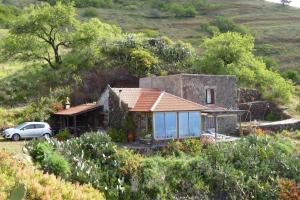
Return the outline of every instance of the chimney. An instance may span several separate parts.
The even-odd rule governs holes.
[[[121,101],[121,96],[122,90],[120,88],[119,93],[119,105],[120,109],[122,105],[121,103],[122,99]]]
[[[65,109],[70,109],[70,101],[68,96],[66,99],[65,105]]]

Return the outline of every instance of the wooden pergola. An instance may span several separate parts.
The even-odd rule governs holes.
[[[237,114],[240,128],[241,126],[241,116],[244,112],[248,112],[244,110],[235,110],[219,109],[212,109],[210,110],[206,110],[201,112],[214,117],[215,129],[215,139],[217,139],[218,127],[218,117],[220,116],[233,114]]]
[[[60,130],[68,129],[69,130],[73,130],[74,134],[78,134],[78,128],[80,128],[86,131],[88,131],[93,130],[98,128],[102,125],[103,119],[102,117],[103,115],[102,111],[104,107],[96,104],[83,104],[81,105],[62,110],[54,114],[54,115],[59,117],[59,124]]]

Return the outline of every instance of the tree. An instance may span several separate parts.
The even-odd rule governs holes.
[[[59,67],[62,62],[61,54],[63,48],[68,48],[71,43],[71,33],[75,28],[78,22],[75,18],[76,14],[75,8],[70,4],[65,5],[58,3],[54,6],[44,3],[39,5],[30,7],[14,22],[9,32],[8,36],[4,39],[4,43],[2,45],[2,55],[7,59],[32,60],[32,59],[45,60],[51,68],[56,69]]]
[[[284,6],[290,5],[289,4],[293,1],[290,0],[281,0],[281,4]]]
[[[211,39],[205,39],[203,45],[204,53],[200,63],[200,67],[196,67],[196,72],[215,74],[228,74],[237,76],[240,85],[256,88],[262,92],[266,98],[281,101],[288,101],[292,96],[295,89],[292,83],[284,79],[278,72],[274,71],[268,70],[262,58],[255,57],[253,53],[254,49],[254,37],[247,35],[244,36],[238,33],[228,32],[216,36]]]

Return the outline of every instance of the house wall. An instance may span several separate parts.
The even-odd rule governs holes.
[[[180,75],[140,78],[140,88],[157,88],[167,92],[175,95],[206,106],[206,89],[211,88],[215,89],[215,105],[227,108],[228,109],[237,109],[238,97],[237,93],[236,78],[235,76],[219,75],[183,74],[178,74]],[[218,124],[219,132],[224,134],[233,133],[236,131],[237,119],[237,115],[229,115],[225,116],[219,117]]]
[[[104,106],[104,110],[107,114],[107,118],[106,118],[108,126],[109,127],[119,129],[123,127],[126,122],[126,117],[128,113],[128,108],[127,104],[126,104],[119,99],[118,95],[113,92],[110,88],[111,87],[107,87],[106,89],[101,95],[97,103]]]

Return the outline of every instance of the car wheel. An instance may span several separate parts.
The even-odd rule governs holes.
[[[21,138],[19,134],[13,134],[12,139],[14,141],[19,141]]]
[[[51,136],[49,133],[45,133],[44,135],[43,133],[43,137],[48,138],[52,137]]]

